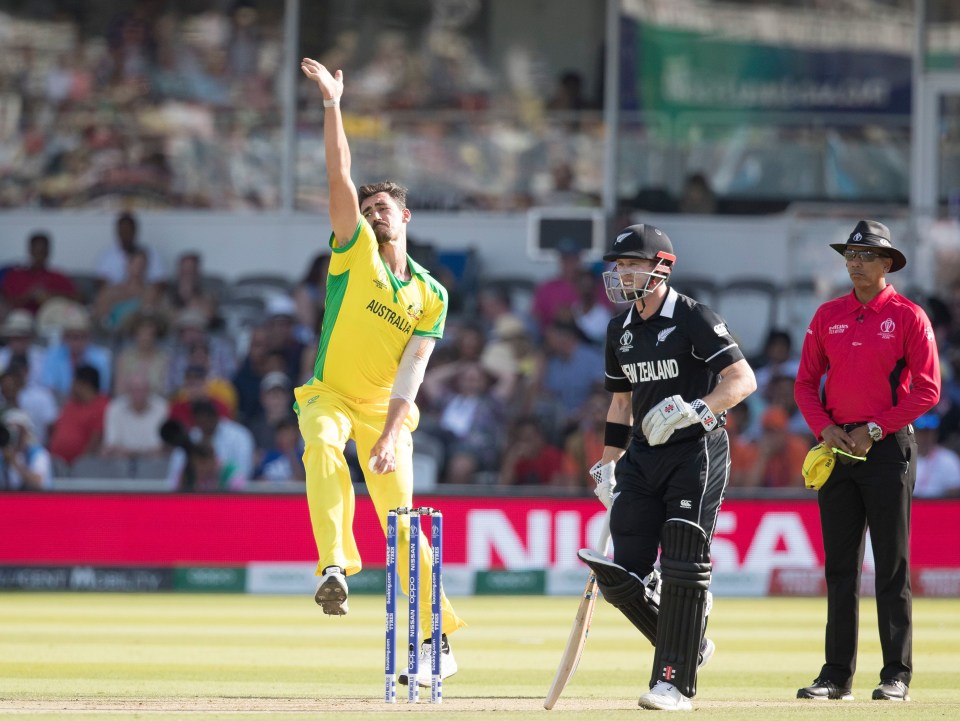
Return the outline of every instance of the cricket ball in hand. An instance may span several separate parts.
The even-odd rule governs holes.
[[[376,467],[378,459],[376,456],[371,456],[368,461],[368,469],[371,471],[376,471]]]

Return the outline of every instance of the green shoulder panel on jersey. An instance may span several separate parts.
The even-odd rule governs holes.
[[[428,329],[422,329],[418,328],[413,331],[413,335],[428,337],[442,338],[448,307],[448,295],[446,289],[428,273],[424,273],[422,278],[428,290],[432,291],[439,298],[442,305],[442,310],[436,321],[432,327]]]
[[[345,252],[351,248],[356,242],[359,235],[364,220],[361,219],[351,239],[345,244],[341,246],[339,245],[334,245],[335,234],[331,232],[328,243],[333,253],[340,253]]]
[[[329,275],[327,282],[325,307],[321,335],[319,340],[317,356],[314,369],[314,375],[317,379],[322,381],[326,355],[330,339],[346,294],[350,270],[338,275]]]

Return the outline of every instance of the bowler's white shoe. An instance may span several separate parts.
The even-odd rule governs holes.
[[[342,569],[336,566],[329,566],[324,571],[323,575],[318,583],[315,595],[315,601],[322,609],[325,614],[338,616],[347,614],[349,609],[348,604],[348,587]]]
[[[639,700],[639,706],[647,709],[671,711],[692,711],[692,704],[690,699],[682,695],[674,685],[664,681],[659,681],[650,691],[642,695]]]
[[[418,685],[422,687],[430,687],[432,674],[431,658],[432,654],[432,645],[429,639],[421,643],[417,681]],[[458,666],[447,639],[446,634],[441,636],[441,681],[457,673]],[[408,685],[408,669],[405,668],[398,676],[398,683],[402,685]]]

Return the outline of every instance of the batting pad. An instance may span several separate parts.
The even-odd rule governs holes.
[[[686,697],[695,697],[699,652],[705,624],[711,575],[710,549],[704,529],[694,523],[679,519],[670,519],[663,525],[660,560],[662,584],[659,614],[658,639],[656,646],[651,687],[659,681],[665,681],[674,685]]]
[[[648,596],[644,584],[634,575],[604,556],[589,549],[581,549],[577,554],[591,569],[595,575],[604,599],[623,613],[652,644],[656,645],[658,618],[658,607],[655,601]]]

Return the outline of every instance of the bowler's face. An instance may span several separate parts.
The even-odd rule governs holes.
[[[387,192],[381,192],[367,198],[361,203],[361,213],[373,229],[379,243],[394,241],[399,235],[402,225],[409,221],[410,213],[408,209],[400,209],[396,201]]]

